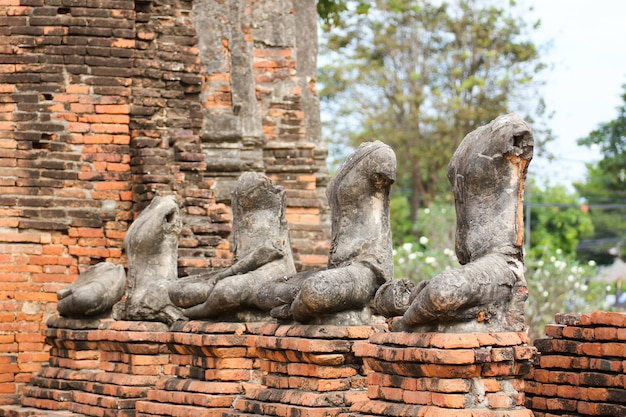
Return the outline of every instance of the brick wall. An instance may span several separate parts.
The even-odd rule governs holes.
[[[264,172],[288,190],[288,214],[298,269],[324,265],[328,248],[324,225],[325,149],[320,145],[319,110],[315,93],[316,18],[314,2],[299,0],[277,2],[154,0],[0,0],[0,404],[16,402],[20,388],[49,356],[41,333],[47,318],[55,311],[56,291],[71,282],[89,266],[104,261],[125,264],[122,241],[129,224],[156,194],[175,194],[181,203],[184,225],[179,244],[179,272],[183,276],[201,269],[229,265],[230,192],[241,171],[252,170]]]

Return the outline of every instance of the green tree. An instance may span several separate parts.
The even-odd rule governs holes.
[[[617,108],[618,115],[614,120],[601,124],[586,137],[579,140],[577,144],[588,147],[597,146],[603,157],[596,163],[587,165],[586,182],[575,184],[576,189],[587,201],[595,231],[593,239],[586,242],[581,242],[579,252],[587,258],[595,259],[600,263],[611,263],[614,256],[626,257],[626,83],[622,95],[623,104]]]
[[[580,203],[580,197],[562,185],[553,186],[546,184],[541,187],[529,181],[527,185],[528,192],[526,196],[526,215],[530,214],[530,221],[526,229],[530,231],[530,244],[525,253],[526,278],[529,290],[529,298],[526,305],[526,316],[532,338],[542,337],[545,324],[552,322],[556,313],[581,313],[605,308],[604,297],[605,285],[594,280],[597,274],[594,262],[582,262],[576,258],[576,251],[579,241],[593,232],[593,225],[589,214]]]
[[[318,14],[324,23],[329,27],[341,22],[342,15],[346,14],[348,11],[348,4],[349,0],[318,0],[316,5]],[[355,2],[355,11],[359,14],[364,14],[368,12],[370,7],[369,1],[368,0]]]
[[[546,66],[539,60],[538,48],[528,37],[530,26],[515,14],[515,6],[487,0],[455,0],[451,3],[431,0],[377,0],[371,2],[368,14],[348,14],[323,38],[319,81],[324,113],[333,115],[327,130],[335,141],[354,146],[363,141],[380,139],[394,148],[398,157],[399,180],[397,190],[409,199],[409,219],[414,222],[419,207],[427,207],[438,194],[450,192],[445,170],[454,150],[468,132],[504,113],[513,111],[526,113],[526,119],[532,123],[531,113],[537,116],[544,109],[533,89],[537,76]],[[538,106],[530,109],[527,104],[534,102]]]
[[[575,255],[577,246],[581,239],[591,235],[593,231],[593,225],[589,213],[585,210],[585,206],[580,204],[580,197],[575,193],[571,192],[563,185],[552,186],[546,183],[542,188],[531,182],[527,184],[528,190],[525,203],[527,212],[530,216],[530,223],[525,226],[530,235],[525,237],[530,239],[530,251],[539,247],[541,251],[550,250],[561,250],[567,255]]]

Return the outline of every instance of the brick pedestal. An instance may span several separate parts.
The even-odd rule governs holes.
[[[68,410],[73,397],[73,390],[84,386],[94,379],[99,370],[100,353],[97,342],[89,339],[88,334],[98,329],[100,321],[78,321],[58,319],[51,319],[46,330],[46,343],[51,346],[49,365],[43,367],[41,371],[32,377],[29,385],[24,388],[22,402],[23,406],[52,410]]]
[[[363,358],[364,362],[371,370],[367,377],[368,399],[351,405],[349,416],[405,416],[440,417],[533,417],[532,412],[524,408],[524,384],[523,375],[529,372],[536,349],[528,345],[528,336],[524,333],[454,334],[421,333],[394,333],[373,334],[368,341],[358,344],[355,348],[356,356]]]
[[[54,318],[48,321],[45,340],[51,347],[51,363],[32,377],[32,382],[23,392],[22,406],[0,406],[0,417],[188,417],[192,416],[239,417],[249,416],[310,417],[414,416],[425,417],[533,417],[532,413],[524,407],[524,377],[537,350],[529,344],[525,333],[453,334],[388,332],[386,325],[359,326],[283,325],[272,323],[213,323],[194,321],[176,323],[169,328],[161,323],[112,321],[82,321]],[[603,390],[586,390],[587,395],[604,396],[586,407],[595,407],[599,415],[609,409],[599,403],[616,403],[610,411],[623,411],[623,346],[616,342],[601,344],[579,340],[576,356],[588,351],[591,370],[580,375],[578,381],[605,383]],[[608,325],[594,331],[594,337],[623,339],[621,327]],[[589,330],[569,330],[565,327],[553,326],[553,330],[589,338]],[[544,375],[556,378],[562,371],[535,371],[537,381]],[[536,396],[551,387],[533,382]],[[573,348],[568,344],[562,345],[553,341],[549,342],[552,350]],[[542,359],[546,367],[550,359]]]
[[[167,344],[171,352],[169,365],[165,371],[166,376],[157,383],[154,389],[148,392],[146,399],[136,404],[137,416],[213,416],[220,417],[230,410],[234,399],[244,392],[245,387],[260,379],[258,361],[255,350],[255,330],[259,324],[192,322],[174,323],[167,337]]]
[[[556,323],[547,325],[545,331],[548,338],[535,341],[535,345],[541,354],[541,359],[527,378],[527,406],[533,408],[536,417],[569,416],[626,416],[626,378],[624,374],[626,370],[626,313],[595,312],[590,314],[573,315],[557,314],[555,318]]]
[[[169,362],[169,352],[165,343],[167,326],[160,323],[109,321],[82,321],[54,318],[47,322],[46,341],[52,346],[50,364],[32,378],[31,385],[25,388],[22,404],[29,407],[52,410],[65,410],[92,416],[134,417],[136,400],[146,396],[148,392],[162,377],[165,367]]]
[[[386,330],[386,326],[335,326],[277,325],[269,324],[260,328],[260,332],[256,347],[262,373],[261,384],[257,386],[251,386],[244,396],[234,402],[233,407],[236,411],[230,412],[228,416],[260,415],[267,416],[293,416],[328,417],[347,412],[354,402],[367,399],[365,377],[362,361],[354,355],[354,346],[356,342],[365,340],[374,333]]]

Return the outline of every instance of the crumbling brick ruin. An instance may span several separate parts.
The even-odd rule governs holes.
[[[586,315],[560,315],[546,329],[547,338],[531,343],[525,332],[461,333],[411,333],[391,331],[386,323],[357,326],[179,321],[170,326],[157,322],[71,319],[56,317],[56,294],[90,266],[103,261],[126,265],[122,242],[130,224],[155,195],[176,195],[185,222],[178,244],[179,276],[230,264],[230,192],[242,171],[264,172],[287,191],[287,217],[298,270],[325,265],[329,248],[324,193],[327,181],[315,86],[317,19],[314,0],[0,0],[0,370],[0,417],[53,416],[58,417],[255,416],[506,417],[626,416],[626,313],[599,312]]]
[[[154,1],[112,0],[0,0],[0,255],[0,404],[17,401],[19,390],[49,357],[42,333],[47,318],[55,311],[55,292],[75,280],[78,273],[99,262],[125,263],[122,241],[129,224],[156,194],[174,194],[181,201],[184,227],[179,244],[179,274],[230,264],[230,191],[242,171],[261,171],[287,190],[287,215],[298,269],[325,265],[328,246],[324,224],[325,150],[320,141],[319,108],[315,90],[317,16],[314,2],[304,0],[267,2],[158,0]]]

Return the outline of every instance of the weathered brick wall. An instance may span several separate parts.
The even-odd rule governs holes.
[[[327,176],[324,166],[325,149],[320,146],[319,109],[315,92],[316,18],[314,1],[298,0],[259,2],[240,0],[195,2],[182,0],[0,0],[0,403],[16,402],[20,388],[48,357],[41,332],[48,317],[55,311],[56,291],[71,282],[89,266],[104,261],[124,264],[123,239],[129,224],[156,194],[174,194],[179,198],[185,223],[179,244],[179,274],[230,264],[230,192],[240,173],[249,169],[264,172],[288,190],[288,217],[298,269],[324,265],[328,248],[323,221],[323,194]]]
[[[0,2],[0,104],[0,368],[0,404],[17,399],[18,389],[46,359],[42,331],[46,319],[55,309],[55,292],[72,281],[82,269],[100,261],[122,262],[122,240],[131,216],[129,100],[131,90],[134,5],[132,1],[98,2],[25,1],[9,0]]]

